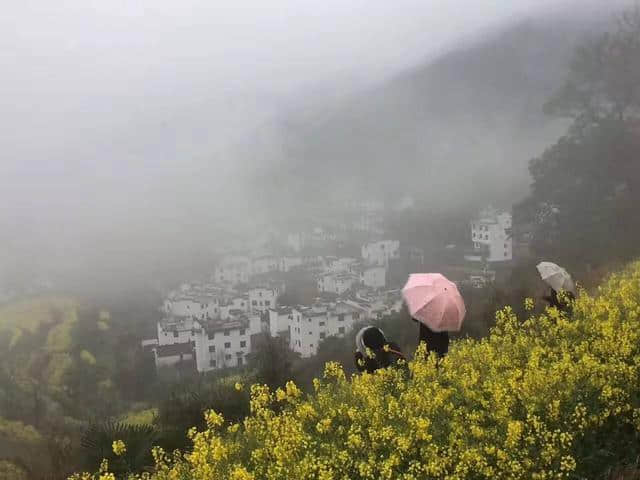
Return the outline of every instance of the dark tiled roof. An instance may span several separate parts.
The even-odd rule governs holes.
[[[192,354],[192,348],[191,343],[175,343],[177,344],[158,346],[156,349],[156,353],[158,357],[167,357],[178,356],[182,354]]]

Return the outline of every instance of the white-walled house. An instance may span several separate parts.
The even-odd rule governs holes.
[[[317,290],[324,293],[332,293],[337,295],[341,295],[359,283],[360,279],[359,276],[351,273],[328,273],[319,276],[317,280]]]
[[[269,310],[269,332],[272,337],[275,337],[283,335],[290,335],[290,328],[293,323],[300,320],[301,316],[300,311],[295,308],[289,307],[281,307]]]
[[[294,233],[289,233],[287,236],[287,240],[286,245],[290,248],[295,252],[300,252],[305,244],[304,234],[299,232]]]
[[[210,321],[198,326],[195,330],[194,339],[194,348],[197,372],[205,372],[216,369],[241,366],[247,362],[247,356],[251,351],[250,320],[246,317],[226,322]]]
[[[251,275],[257,275],[279,270],[279,260],[277,257],[268,255],[270,256],[263,256],[253,259],[252,266]]]
[[[363,245],[361,249],[362,257],[366,264],[371,265],[388,266],[390,261],[400,258],[399,240],[380,240],[382,241],[371,242]]]
[[[370,267],[365,267],[362,271],[360,276],[362,284],[367,287],[375,289],[380,289],[385,288],[386,284],[386,266],[372,266]]]
[[[184,343],[190,343],[193,338],[193,331],[195,327],[195,323],[192,317],[188,317],[170,316],[171,317],[166,317],[157,323],[157,334],[158,346],[163,346]]]
[[[303,265],[303,259],[299,256],[284,256],[279,259],[279,265],[278,269],[282,272],[288,272],[295,268],[299,267]]]
[[[278,289],[274,288],[259,287],[255,287],[248,290],[249,308],[251,312],[264,312],[277,306],[277,300],[279,293]]]
[[[247,256],[230,256],[223,259],[214,271],[214,282],[223,284],[236,285],[240,283],[248,283],[252,270],[252,262]]]
[[[326,260],[328,270],[333,273],[353,273],[355,270],[359,262],[356,258],[344,257],[339,258],[333,257]]]
[[[201,319],[218,316],[220,309],[220,303],[219,298],[212,295],[197,295],[185,293],[172,296],[165,299],[163,307],[165,314],[179,317],[192,316]]]
[[[470,225],[470,232],[474,250],[479,252],[484,251],[488,262],[500,262],[509,261],[513,258],[511,233],[512,223],[512,218],[510,212],[501,212],[489,207],[480,212],[477,218],[472,221]],[[476,257],[481,258],[481,254]],[[466,258],[471,259],[471,255]]]
[[[295,316],[290,326],[290,348],[295,352],[299,353],[301,357],[306,358],[316,354],[320,343],[329,336],[344,336],[353,328],[354,324],[363,318],[364,311],[356,306],[341,302],[333,304],[319,304],[300,310],[300,316]]]

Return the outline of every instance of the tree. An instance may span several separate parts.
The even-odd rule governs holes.
[[[257,382],[266,384],[272,388],[282,387],[286,382],[292,378],[292,367],[297,355],[289,347],[284,336],[272,337],[267,333],[263,333],[252,339],[252,345],[256,348],[250,357],[249,364],[256,372]]]
[[[552,97],[544,108],[548,113],[569,117],[583,124],[588,124],[611,118],[623,121],[631,117],[637,117],[640,107],[640,7],[624,13],[617,21],[617,29],[611,33],[606,33],[585,43],[576,50],[570,65],[569,76],[563,87]]]
[[[533,180],[531,196],[519,207],[528,214],[526,220],[533,224],[533,248],[539,255],[556,257],[575,269],[597,261],[624,260],[639,254],[640,218],[635,209],[640,202],[640,163],[637,156],[640,141],[640,10],[636,9],[622,16],[617,25],[617,30],[590,41],[576,50],[566,83],[545,106],[548,113],[572,118],[573,122],[565,136],[529,164]]]

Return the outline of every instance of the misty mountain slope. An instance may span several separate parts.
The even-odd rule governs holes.
[[[434,208],[467,206],[477,202],[509,203],[525,195],[529,184],[527,162],[562,134],[565,123],[542,115],[543,104],[564,79],[574,46],[587,34],[602,28],[600,18],[576,19],[568,18],[531,20],[513,25],[478,42],[452,51],[345,102],[293,114],[285,122],[284,160],[276,166],[276,176],[287,183],[287,194],[311,202],[332,197],[348,197],[356,194],[397,196],[409,192]]]

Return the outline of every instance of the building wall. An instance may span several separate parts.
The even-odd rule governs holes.
[[[366,268],[363,272],[361,276],[362,284],[370,288],[378,289],[386,287],[386,268],[381,266],[378,267],[374,267]]]
[[[300,252],[304,246],[304,241],[303,234],[299,233],[292,233],[287,235],[287,246],[291,248],[294,252]]]
[[[172,323],[171,326],[164,327],[162,322],[157,322],[157,333],[158,345],[170,345],[178,343],[189,343],[193,338],[192,331],[193,333],[193,322],[190,320],[185,320],[180,322]]]
[[[331,272],[336,273],[348,273],[352,272],[355,266],[359,262],[354,258],[344,257],[342,258],[334,259],[328,264],[328,268]]]
[[[399,241],[395,240],[385,240],[381,241],[368,243],[362,246],[361,251],[362,257],[366,263],[370,265],[387,266],[391,260],[399,258],[400,253],[399,250]]]
[[[296,316],[291,324],[290,348],[301,355],[301,357],[306,358],[317,354],[318,346],[323,340],[331,336],[343,336],[349,332],[353,327],[354,323],[358,321],[362,318],[362,312],[352,307],[345,304],[339,304],[335,309],[331,309],[326,311],[320,315],[312,308],[302,312],[299,318]]]
[[[248,283],[251,272],[251,263],[250,258],[239,256],[237,257],[229,257],[223,260],[214,270],[214,281],[217,283],[226,283],[232,285],[236,285],[239,283]]]
[[[249,301],[249,309],[253,312],[264,312],[271,308],[277,307],[277,301],[278,293],[277,289],[263,288],[252,288],[248,293]]]
[[[182,317],[183,316],[194,317],[198,319],[203,319],[207,317],[215,318],[219,313],[219,308],[218,299],[214,298],[193,299],[184,297],[173,300],[166,300],[164,307],[166,312],[170,315]]]
[[[301,257],[293,256],[286,256],[279,259],[279,270],[283,272],[288,272],[292,269],[301,266],[303,262]]]
[[[507,212],[498,213],[494,211],[489,210],[482,212],[478,219],[471,222],[471,238],[475,249],[480,249],[485,245],[488,249],[488,255],[487,260],[490,262],[500,262],[513,260],[513,247],[511,237],[509,233],[512,226],[511,221],[511,214]]]
[[[276,310],[269,310],[269,332],[272,337],[290,333],[289,330],[292,325],[298,321],[301,317],[300,311],[292,308],[283,313]]]
[[[239,366],[245,364],[247,360],[247,356],[251,351],[251,338],[248,326],[234,327],[224,330],[207,333],[205,329],[200,328],[195,336],[196,369],[200,372],[204,372],[217,369]]]
[[[258,258],[253,260],[252,269],[252,274],[255,275],[279,270],[279,258],[270,256]]]
[[[317,287],[320,292],[331,293],[341,295],[350,289],[355,284],[359,281],[358,277],[350,274],[327,274],[319,277],[317,281]]]

